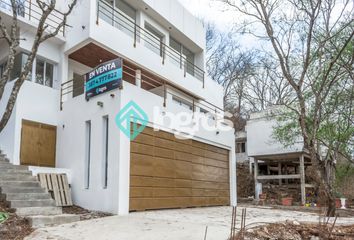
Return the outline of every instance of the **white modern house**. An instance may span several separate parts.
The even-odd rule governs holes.
[[[236,204],[236,170],[234,130],[226,127],[223,109],[223,88],[210,79],[205,72],[205,30],[202,23],[188,12],[177,0],[81,0],[68,19],[68,26],[57,36],[41,45],[30,75],[21,90],[14,110],[8,125],[0,135],[0,149],[5,152],[13,164],[30,166],[34,175],[39,172],[68,173],[74,203],[85,208],[121,214],[139,210]],[[19,18],[21,37],[27,39],[20,42],[16,59],[16,66],[11,78],[16,78],[29,53],[39,15],[36,1],[26,1]],[[88,73],[103,71],[104,63],[113,60],[121,64],[116,73],[122,74],[118,87],[109,88],[91,83],[95,90],[94,96],[89,95]],[[57,10],[49,18],[48,24],[55,27],[67,5],[67,1],[57,1]],[[7,49],[5,41],[0,39],[0,74],[6,63]],[[0,14],[8,21],[12,18],[5,0],[0,0]],[[121,126],[131,126],[139,129],[137,136],[131,139]],[[123,110],[127,110],[128,119],[120,119]],[[0,112],[5,111],[3,101],[0,105]],[[5,92],[5,97],[9,95],[10,83]]]
[[[291,146],[285,146],[275,138],[273,133],[274,129],[278,124],[277,119],[284,109],[284,106],[273,106],[261,112],[256,112],[251,114],[246,126],[247,140],[247,153],[249,158],[250,170],[254,173],[256,196],[254,198],[259,199],[259,193],[262,191],[260,183],[271,183],[272,185],[276,184],[278,189],[283,186],[286,187],[294,187],[300,190],[301,194],[299,193],[302,205],[306,203],[306,189],[314,187],[306,182],[306,176],[305,172],[307,167],[311,165],[311,161],[302,141],[300,136]]]

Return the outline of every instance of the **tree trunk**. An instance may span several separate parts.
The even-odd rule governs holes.
[[[309,153],[310,151],[311,162],[314,168],[314,174],[317,176],[313,176],[325,196],[326,200],[327,207],[327,211],[326,213],[327,217],[334,217],[336,212],[335,199],[335,197],[333,189],[333,179],[334,179],[333,175],[334,173],[332,164],[327,164],[327,162],[322,161],[317,152],[316,148],[315,148],[312,144],[308,146]]]

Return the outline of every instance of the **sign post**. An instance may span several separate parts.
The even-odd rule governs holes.
[[[91,71],[85,75],[85,96],[87,101],[93,97],[112,90],[122,87],[122,77],[123,73],[122,66],[122,59],[118,58],[101,64]]]

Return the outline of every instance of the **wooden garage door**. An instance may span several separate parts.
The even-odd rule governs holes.
[[[20,159],[21,165],[43,166],[48,167],[55,167],[56,143],[56,127],[49,125],[26,120],[22,120],[21,142]]]
[[[228,151],[220,148],[192,140],[180,140],[175,138],[174,135],[163,131],[154,132],[153,129],[147,127],[131,144],[130,194],[130,211],[138,210],[172,208],[226,205],[230,205],[229,182],[229,168]]]

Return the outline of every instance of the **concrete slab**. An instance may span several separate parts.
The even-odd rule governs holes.
[[[55,227],[41,228],[32,233],[26,240],[41,240],[47,239],[70,240],[78,239],[91,240],[110,240],[114,239],[125,240],[200,240],[204,239],[205,228],[208,226],[207,240],[220,240],[227,239],[230,231],[231,211],[231,207],[213,207],[209,208],[200,208],[169,210],[153,211],[133,213],[127,216],[115,216],[63,225]],[[246,225],[250,224],[253,226],[258,224],[290,220],[294,220],[302,222],[318,222],[318,215],[313,213],[308,213],[267,208],[251,207],[247,207],[247,216]],[[354,224],[354,218],[341,218],[337,220],[337,224]],[[240,215],[241,207],[238,208],[238,222],[240,219]]]

